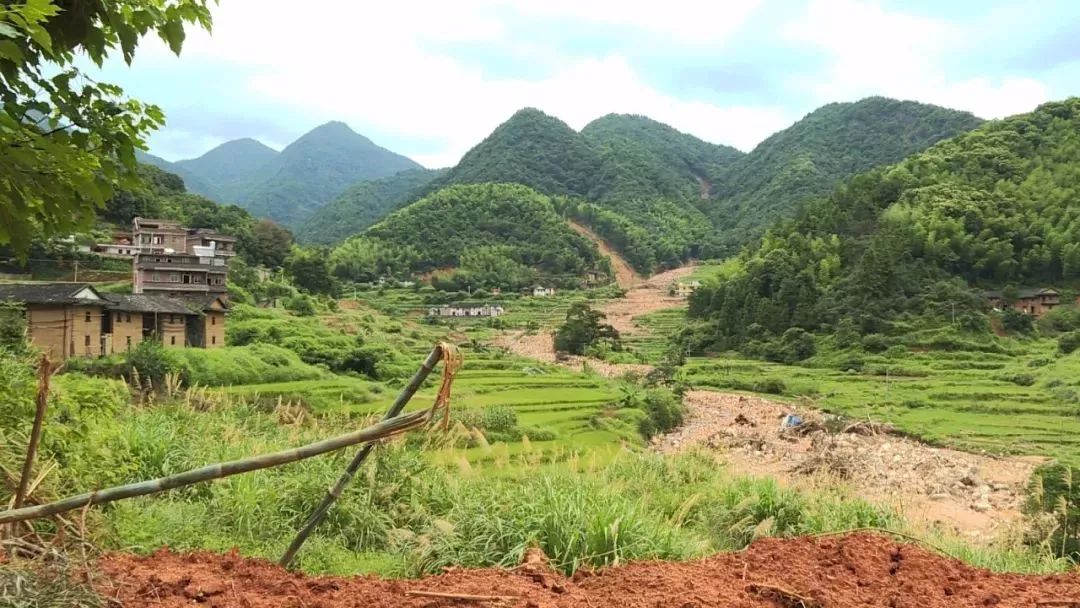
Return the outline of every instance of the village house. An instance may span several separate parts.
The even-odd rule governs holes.
[[[685,282],[680,281],[676,283],[673,288],[673,291],[676,296],[683,297],[688,297],[701,286],[701,282],[696,280]]]
[[[503,306],[490,306],[486,305],[477,307],[467,307],[445,306],[428,308],[428,316],[437,317],[498,317],[505,313]]]
[[[1017,289],[1013,302],[1009,306],[1016,311],[1032,315],[1037,318],[1062,304],[1061,292],[1053,288],[1043,288],[1039,289]],[[1004,293],[1000,291],[986,291],[985,296],[995,310],[1001,310],[1006,306]],[[1080,304],[1080,297],[1076,303]]]
[[[102,295],[91,286],[83,284],[55,283],[51,284],[0,284],[0,301],[10,301],[20,303],[24,306],[29,337],[33,345],[42,350],[52,361],[63,361],[70,357],[96,357],[109,352],[103,332],[103,321],[108,303]]]
[[[125,352],[147,339],[155,339],[168,348],[198,347],[213,348],[224,345],[225,314],[229,306],[221,296],[212,295],[195,298],[172,297],[160,294],[102,294],[88,284],[53,283],[49,284],[16,284],[0,285],[0,300],[20,303],[24,307],[30,342],[56,362],[72,357],[95,357]]]
[[[533,297],[548,297],[556,295],[556,289],[553,287],[545,287],[540,285],[536,285],[531,289],[531,293]]]

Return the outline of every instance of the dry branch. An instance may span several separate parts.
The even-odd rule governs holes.
[[[36,405],[35,416],[20,479],[13,505],[15,509],[21,508],[26,497],[32,473],[33,466],[41,436],[43,424],[47,408],[51,367],[49,360],[46,355],[42,355],[40,362],[38,388],[36,396]]]
[[[515,596],[499,596],[477,595],[415,590],[407,590],[404,595],[410,596],[460,600],[480,602],[489,601],[514,601],[522,598]]]

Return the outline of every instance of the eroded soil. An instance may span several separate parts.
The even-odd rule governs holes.
[[[996,457],[936,447],[888,432],[881,426],[837,421],[824,431],[826,418],[819,410],[753,396],[694,390],[683,396],[689,412],[687,422],[675,431],[656,440],[653,448],[665,454],[698,447],[714,450],[739,474],[774,477],[789,483],[845,483],[873,502],[893,505],[904,513],[905,519],[979,539],[991,539],[1019,519],[1024,488],[1033,470],[1043,459],[1027,457]],[[785,414],[799,415],[807,426],[801,430],[781,428],[781,420]]]
[[[743,552],[721,554],[687,563],[639,562],[566,578],[550,571],[540,562],[511,570],[454,570],[438,576],[415,580],[389,580],[372,577],[313,577],[287,572],[265,561],[208,553],[178,554],[162,551],[146,558],[117,553],[100,562],[100,592],[126,608],[177,608],[191,606],[260,608],[281,607],[362,608],[480,606],[539,608],[713,608],[773,608],[798,606],[828,608],[887,606],[898,608],[1071,606],[1080,601],[1080,573],[1044,576],[989,573],[915,545],[868,533],[837,537],[758,540]],[[480,596],[467,599],[412,595],[418,593]]]

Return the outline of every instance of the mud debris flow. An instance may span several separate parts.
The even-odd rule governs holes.
[[[212,608],[259,608],[282,607],[361,608],[479,606],[504,606],[528,608],[720,608],[774,608],[804,604],[826,608],[885,606],[897,608],[1036,607],[1080,602],[1080,574],[1042,575],[994,574],[887,537],[863,533],[840,537],[759,540],[743,552],[722,554],[687,563],[641,562],[564,577],[535,562],[514,570],[452,570],[442,575],[416,580],[389,580],[372,577],[311,577],[287,572],[265,561],[245,559],[233,553],[223,555],[200,553],[183,555],[162,551],[148,557],[115,554],[102,560],[100,590],[125,608],[176,608],[198,604]],[[496,597],[486,602],[435,596],[439,594]],[[409,595],[410,591],[429,592],[423,596]]]
[[[864,496],[881,503],[899,505],[910,520],[964,534],[974,539],[991,537],[1003,526],[1019,519],[1024,485],[1041,459],[1028,457],[1000,458],[931,446],[912,439],[882,432],[888,425],[865,423],[853,425],[837,420],[832,422],[819,410],[752,396],[695,390],[683,396],[690,418],[684,426],[654,441],[654,449],[664,454],[700,447],[716,451],[738,474],[776,477],[789,483],[813,475],[848,484]],[[781,430],[782,417],[794,413],[804,421],[801,429]]]

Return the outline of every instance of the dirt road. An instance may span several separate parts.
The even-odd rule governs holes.
[[[961,534],[973,540],[990,540],[1019,520],[1025,485],[1041,458],[998,458],[936,447],[891,433],[879,425],[838,425],[826,431],[826,418],[820,411],[752,396],[697,390],[684,395],[689,417],[683,427],[654,441],[654,449],[664,454],[702,447],[715,451],[739,474],[773,477],[787,484],[812,486],[844,484],[873,502],[900,509],[906,521]],[[780,429],[780,422],[785,414],[797,414],[808,425],[799,431]]]
[[[644,280],[637,279],[636,286],[628,290],[623,298],[609,301],[601,307],[609,323],[624,336],[633,336],[648,333],[648,329],[632,322],[634,317],[661,310],[685,306],[685,298],[667,295],[671,284],[693,272],[694,266],[684,266],[656,274]],[[556,363],[552,328],[543,328],[537,332],[530,334],[523,331],[510,332],[495,339],[492,344],[507,349],[516,354],[549,363]],[[559,362],[568,367],[580,370],[584,364],[606,377],[618,377],[628,372],[645,373],[652,369],[650,365],[627,364],[614,364],[582,357],[571,357]]]
[[[261,560],[244,559],[235,554],[176,554],[163,551],[146,558],[117,553],[101,560],[99,590],[111,602],[126,608],[180,608],[197,604],[213,608],[321,607],[326,608],[442,608],[454,606],[488,606],[522,608],[765,608],[792,607],[847,608],[877,606],[900,608],[971,608],[991,606],[1073,606],[1080,595],[1080,572],[1043,576],[989,573],[915,545],[899,543],[888,537],[863,533],[845,536],[757,540],[746,550],[683,563],[646,561],[565,577],[549,570],[541,561],[513,569],[457,570],[418,580],[390,580],[367,576],[345,578],[304,576],[286,571]]]

